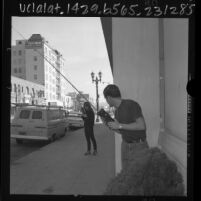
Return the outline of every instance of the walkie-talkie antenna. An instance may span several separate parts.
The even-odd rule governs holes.
[[[90,104],[96,112],[96,108],[81,92],[75,87],[74,83],[73,85],[72,82],[68,81],[70,80],[66,78],[67,77],[63,75],[60,71],[60,70],[57,69],[44,55],[45,54],[40,53],[36,48],[36,52],[48,62],[61,76],[75,89],[86,101],[90,103]],[[16,32],[25,40],[27,40],[23,35],[12,26],[12,29]],[[42,42],[44,43],[43,40]]]

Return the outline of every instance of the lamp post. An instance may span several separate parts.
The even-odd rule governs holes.
[[[94,72],[91,73],[92,83],[95,83],[96,85],[96,98],[97,112],[99,111],[99,100],[98,87],[98,83],[101,82],[102,74],[100,71],[98,74],[98,78],[96,75],[96,78]],[[97,114],[96,122],[99,122],[99,118]]]

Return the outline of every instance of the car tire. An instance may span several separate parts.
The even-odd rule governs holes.
[[[69,131],[70,129],[70,127],[68,125],[65,129],[65,133]]]
[[[55,141],[56,139],[56,134],[53,134],[50,139],[50,141],[49,139],[50,143]]]
[[[18,144],[22,144],[23,142],[23,140],[21,139],[16,139],[16,143]]]

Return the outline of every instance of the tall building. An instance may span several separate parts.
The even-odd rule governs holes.
[[[63,103],[65,100],[65,92],[64,87],[65,85],[64,80],[60,73],[64,74],[63,73],[64,64],[64,60],[62,54],[57,50],[56,50],[49,45],[48,41],[43,37],[39,34],[34,34],[27,40],[17,40],[15,46],[12,46],[12,75],[29,81],[38,84],[44,85],[45,93],[45,98],[47,102],[52,101],[59,101]]]

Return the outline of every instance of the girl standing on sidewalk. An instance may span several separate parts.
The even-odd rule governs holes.
[[[87,141],[87,153],[86,151],[85,155],[90,155],[91,153],[91,141],[92,141],[94,152],[93,150],[93,155],[96,155],[97,153],[97,146],[94,134],[94,129],[93,131],[94,123],[94,119],[95,117],[93,109],[92,109],[90,104],[89,102],[85,102],[83,106],[82,117],[84,121],[85,136]]]

